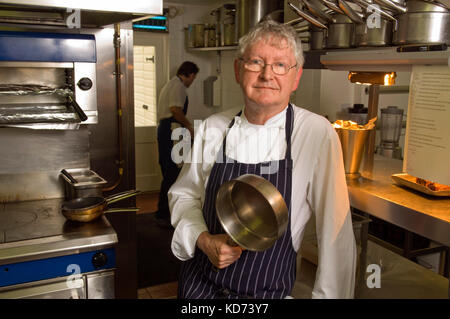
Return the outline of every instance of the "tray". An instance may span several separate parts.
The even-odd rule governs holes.
[[[434,196],[450,196],[450,190],[434,191],[423,185],[415,183],[416,177],[410,175],[405,173],[398,173],[400,174],[395,174],[391,175],[391,177],[394,181],[395,182],[399,184],[413,189],[426,194]]]

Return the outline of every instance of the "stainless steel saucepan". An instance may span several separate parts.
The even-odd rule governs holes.
[[[399,4],[389,0],[375,0],[381,4],[389,4],[392,9],[397,13],[396,17],[398,20],[398,29],[394,30],[393,43],[397,45],[410,44],[438,44],[443,43],[450,44],[450,12],[447,6],[436,1],[412,0],[408,0],[402,7],[401,0]]]
[[[288,224],[288,208],[282,196],[276,187],[270,182],[264,178],[257,175],[250,174],[246,174],[222,184],[217,194],[216,201],[216,210],[217,216],[221,224],[225,231],[235,243],[245,249],[252,251],[263,251],[268,249],[273,246],[277,239],[282,236],[286,229]]]

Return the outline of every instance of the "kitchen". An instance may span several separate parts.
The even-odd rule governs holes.
[[[11,147],[2,148],[2,158],[33,158],[37,149],[46,149],[50,143],[58,143],[54,148],[64,150],[67,155],[63,158],[40,155],[34,160],[23,161],[12,167],[13,160],[8,161],[8,165],[2,163],[2,194],[2,202],[14,202],[14,185],[22,192],[24,186],[30,183],[29,171],[35,173],[33,179],[39,181],[44,174],[35,174],[36,163],[50,163],[37,171],[50,171],[53,176],[58,176],[62,168],[88,168],[107,181],[109,186],[118,182],[118,186],[104,195],[136,188],[144,191],[159,184],[147,185],[139,183],[139,158],[135,158],[134,129],[134,117],[131,104],[133,97],[133,78],[130,70],[133,45],[145,45],[150,37],[165,37],[164,57],[167,64],[158,64],[158,53],[156,57],[156,67],[161,66],[164,73],[157,80],[157,91],[183,60],[192,60],[200,66],[200,72],[197,79],[189,90],[191,108],[187,116],[192,120],[203,119],[212,114],[242,103],[240,88],[235,82],[232,68],[235,52],[231,45],[225,50],[206,49],[201,47],[187,48],[185,28],[190,24],[213,23],[215,18],[210,13],[228,1],[219,1],[213,4],[209,1],[175,1],[162,3],[168,14],[168,34],[158,34],[133,30],[131,23],[120,19],[121,64],[114,66],[114,40],[119,35],[113,27],[92,31],[96,35],[97,55],[97,96],[98,124],[81,126],[80,132],[61,131],[54,137],[48,137],[48,133],[33,133],[31,137],[27,130],[20,130],[20,134],[1,134],[2,145],[25,145],[10,155]],[[369,105],[370,96],[363,85],[352,84],[347,78],[349,69],[334,70],[334,66],[326,66],[332,70],[324,69],[316,64],[306,68],[299,88],[292,98],[293,102],[325,116],[332,122],[339,118],[338,113],[345,112],[355,104]],[[115,297],[135,298],[137,289],[135,265],[139,262],[133,252],[136,242],[134,230],[136,221],[133,213],[112,213],[108,219],[119,235],[116,256]],[[390,221],[399,226],[426,236],[448,246],[448,216],[438,219],[437,226],[431,220],[431,228],[416,230],[415,223],[423,224],[422,220],[402,222],[403,218],[388,219],[385,212],[380,218]],[[409,91],[410,71],[397,71],[396,85],[400,90],[396,94],[385,91],[381,86],[378,104],[379,109],[395,104],[407,112]],[[387,203],[371,203],[369,199],[356,201],[364,195],[353,195],[350,187],[350,197],[355,196],[355,208],[375,216],[377,212],[366,206],[376,205],[383,206]],[[118,79],[113,73],[125,73],[120,79],[123,114],[122,122],[117,120],[115,89]],[[298,17],[285,1],[283,10],[286,15],[284,22]],[[50,183],[54,187],[46,191],[58,199],[62,194],[59,183]],[[398,210],[407,217],[409,208],[394,207],[385,209]],[[120,130],[123,137],[122,151],[115,137]],[[205,103],[205,85],[209,85],[209,104]],[[307,55],[307,64],[309,57],[313,63],[321,54]],[[398,144],[404,149],[404,129]],[[438,235],[444,233],[444,238],[436,238],[434,227],[438,227]],[[394,169],[393,173],[401,173],[401,162]],[[32,189],[38,188],[43,182],[26,186]],[[203,82],[212,76],[218,77],[214,82]],[[438,252],[440,259],[445,258],[445,253]],[[114,246],[114,238],[106,244]],[[448,62],[448,50],[443,58]],[[81,20],[88,19],[82,12]],[[442,287],[443,277],[437,286]],[[74,146],[78,148],[78,153],[73,151]],[[380,145],[378,139],[373,144]],[[31,148],[35,143],[39,148]],[[141,133],[136,128],[136,135]],[[128,204],[133,205],[132,199]]]

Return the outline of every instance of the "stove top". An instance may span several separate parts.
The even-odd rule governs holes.
[[[104,216],[88,223],[80,223],[67,220],[61,213],[62,198],[52,199],[6,203],[0,204],[0,264],[4,264],[6,260],[10,263],[13,258],[17,258],[21,260],[34,258],[38,255],[49,255],[53,256],[67,254],[74,251],[79,252],[102,246],[110,246],[117,243],[117,234]]]

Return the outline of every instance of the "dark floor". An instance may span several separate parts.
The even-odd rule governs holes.
[[[177,292],[177,284],[175,271],[176,269],[176,258],[171,254],[170,247],[171,231],[157,226],[152,222],[153,214],[157,209],[158,197],[158,192],[152,193],[144,193],[136,197],[136,203],[140,210],[137,217],[138,247],[138,299],[157,299],[176,298]],[[169,269],[160,269],[163,264],[170,265]]]

